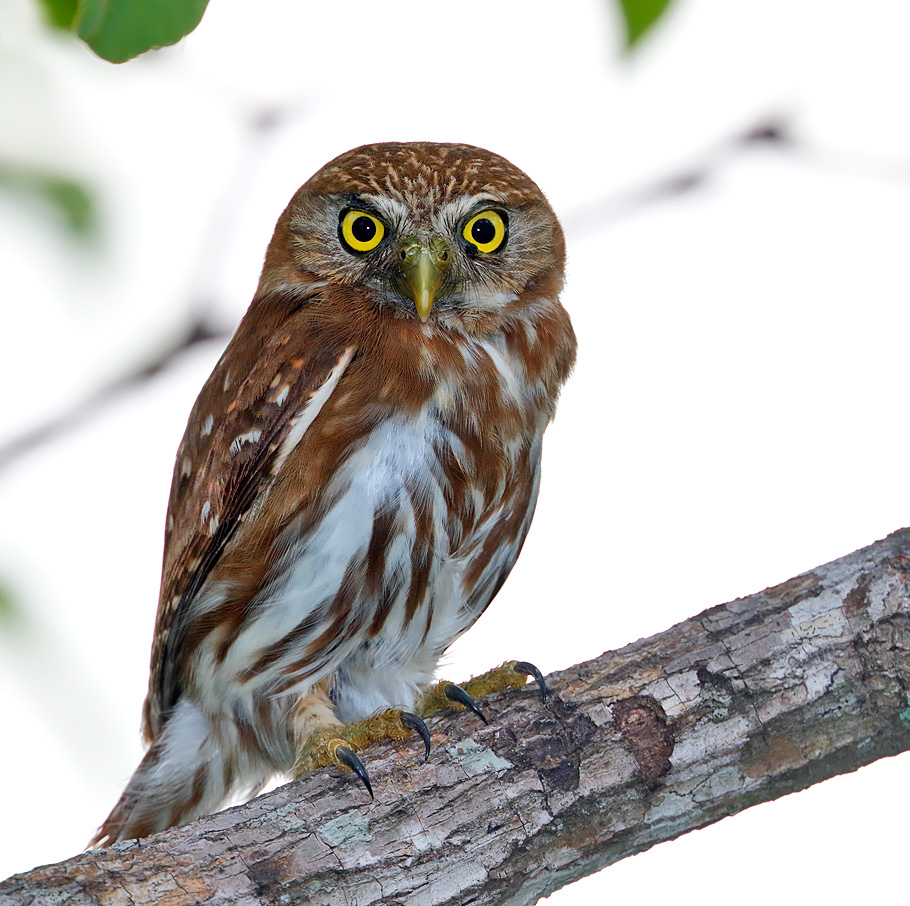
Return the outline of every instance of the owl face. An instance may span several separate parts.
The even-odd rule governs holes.
[[[563,267],[564,242],[556,217],[533,181],[503,158],[472,146],[428,144],[383,144],[354,149],[329,163],[299,190],[276,229],[265,270],[275,284],[262,289],[293,289],[294,284],[318,282],[367,288],[376,305],[403,318],[461,327],[505,312],[537,277]]]

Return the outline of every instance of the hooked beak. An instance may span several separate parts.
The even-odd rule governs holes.
[[[450,265],[452,256],[448,243],[439,235],[407,236],[402,242],[400,249],[400,269],[404,292],[414,300],[417,313],[423,323],[428,320],[436,294]]]

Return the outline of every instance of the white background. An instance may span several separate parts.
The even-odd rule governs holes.
[[[195,33],[177,47],[116,67],[41,27],[31,0],[8,0],[0,10],[0,156],[75,174],[93,186],[103,215],[103,241],[86,255],[49,227],[44,212],[0,196],[0,443],[64,411],[178,334],[190,313],[204,308],[229,330],[249,303],[273,223],[297,186],[335,154],[368,141],[428,139],[471,142],[504,154],[541,184],[564,221],[569,245],[569,282],[564,297],[580,340],[579,362],[547,439],[541,505],[524,554],[493,608],[451,652],[445,675],[459,678],[519,655],[549,672],[649,635],[709,606],[764,588],[871,542],[909,522],[907,481],[908,213],[910,209],[910,8],[899,0],[682,0],[631,61],[621,57],[621,30],[611,2],[299,3],[288,0],[216,0]],[[35,450],[0,474],[0,577],[25,614],[0,634],[0,877],[72,855],[84,846],[141,756],[137,731],[156,601],[164,516],[173,458],[190,406],[221,349],[213,343],[187,354],[151,383],[120,396],[64,438]],[[677,904],[879,900],[904,896],[909,757],[904,755],[748,812],[619,864],[552,896],[558,906],[604,901]],[[769,114],[791,117],[796,145],[731,150],[730,138]],[[640,192],[668,177],[707,167],[709,179],[698,191],[637,204]],[[252,126],[268,111],[272,128]]]

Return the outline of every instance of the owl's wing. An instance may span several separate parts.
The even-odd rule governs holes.
[[[267,492],[285,457],[298,442],[336,386],[353,358],[355,348],[313,337],[305,317],[288,317],[287,310],[268,311],[269,300],[259,301],[255,318],[248,313],[197,399],[177,455],[169,503],[162,580],[151,661],[150,685],[143,716],[143,735],[153,740],[180,694],[180,672],[188,609],[245,517]]]

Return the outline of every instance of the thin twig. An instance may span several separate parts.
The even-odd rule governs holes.
[[[0,447],[0,473],[36,447],[58,439],[66,433],[84,424],[117,397],[151,380],[167,368],[186,351],[200,344],[220,339],[226,341],[231,334],[223,328],[214,326],[203,314],[187,325],[183,332],[168,345],[153,356],[130,371],[103,386],[87,398],[65,412],[22,434]]]

